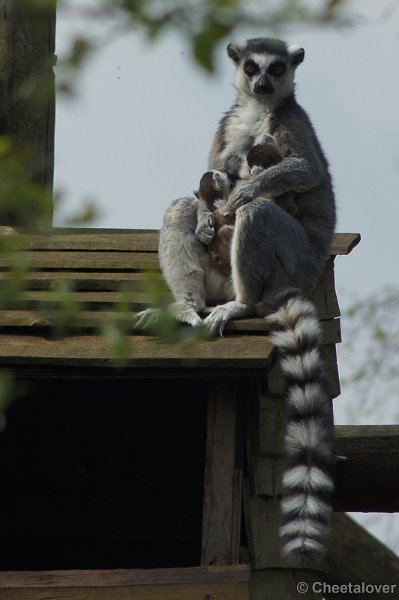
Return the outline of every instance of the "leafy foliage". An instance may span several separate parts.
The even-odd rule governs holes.
[[[353,397],[347,412],[352,410],[354,422],[359,419],[357,398],[361,398],[361,411],[363,418],[372,415],[374,421],[391,423],[399,418],[399,408],[394,409],[394,415],[392,407],[399,407],[399,365],[397,361],[399,354],[399,287],[388,286],[362,298],[353,298],[343,317],[343,333],[344,343],[341,350],[343,356],[344,374],[342,378],[342,387]]]

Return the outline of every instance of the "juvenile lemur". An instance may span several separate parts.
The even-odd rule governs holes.
[[[216,170],[205,172],[201,179],[198,194],[198,212],[199,216],[196,230],[196,234],[202,242],[208,246],[208,251],[211,261],[219,271],[227,276],[231,274],[230,249],[234,229],[235,215],[223,214],[230,190],[225,174]],[[269,135],[267,142],[253,146],[245,157],[251,177],[258,175],[264,170],[280,162],[283,158],[273,138]],[[273,200],[282,208],[292,215],[296,215],[295,192],[287,192],[280,196],[269,200]],[[213,213],[206,218],[202,217],[206,212]]]
[[[208,168],[227,172],[232,179],[239,177],[248,151],[255,145],[263,142],[268,134],[274,137],[283,157],[279,163],[240,183],[229,196],[226,209],[236,214],[231,250],[232,278],[223,275],[211,264],[207,250],[196,235],[198,202],[196,198],[184,198],[177,201],[167,210],[161,231],[159,248],[161,267],[176,300],[174,308],[179,318],[195,326],[202,322],[199,313],[216,299],[221,303],[203,320],[212,330],[221,332],[229,319],[252,314],[267,315],[282,370],[287,380],[287,425],[285,441],[287,467],[283,479],[282,520],[281,535],[283,553],[295,567],[305,565],[310,554],[318,558],[325,552],[329,518],[331,510],[330,495],[333,488],[332,470],[334,462],[331,444],[330,400],[327,393],[320,350],[320,329],[314,307],[305,297],[311,294],[323,269],[335,226],[335,202],[328,165],[308,116],[296,101],[294,93],[294,75],[305,54],[303,49],[277,40],[259,38],[249,40],[242,46],[229,43],[227,51],[236,68],[236,101],[222,119],[215,135]],[[294,192],[297,212],[294,217],[274,203],[265,201],[264,196],[276,197],[287,192]]]

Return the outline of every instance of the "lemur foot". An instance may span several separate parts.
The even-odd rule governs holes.
[[[144,331],[155,326],[159,320],[160,316],[160,309],[156,308],[150,308],[139,312],[134,315],[133,320],[133,324],[135,329],[143,330]]]
[[[204,214],[200,216],[198,222],[195,232],[200,241],[206,245],[209,245],[212,241],[215,235],[215,222],[213,214],[210,212]]]
[[[191,325],[194,328],[203,327],[204,323],[200,316],[195,312],[193,308],[189,307],[183,309],[179,307],[179,309],[175,311],[175,316],[177,321]]]
[[[149,308],[134,315],[134,327],[135,329],[144,331],[155,328],[159,322],[161,317],[161,310],[158,308]],[[169,307],[171,315],[176,319],[176,321],[190,325],[195,328],[203,326],[204,322],[192,307],[185,307],[183,308],[180,306],[173,305]]]
[[[216,306],[209,316],[204,321],[204,323],[209,329],[212,334],[218,333],[221,337],[228,321],[234,318],[242,318],[249,315],[253,312],[250,306],[241,303],[237,301],[232,301],[222,305]]]

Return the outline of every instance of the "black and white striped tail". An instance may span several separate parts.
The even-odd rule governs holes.
[[[330,497],[334,487],[332,472],[335,460],[332,448],[332,436],[333,426],[330,400],[327,392],[322,358],[320,352],[321,331],[314,306],[297,291],[282,299],[279,309],[267,318],[272,327],[270,339],[277,348],[279,363],[287,384],[287,425],[285,437],[286,468],[282,483],[282,525],[280,531],[283,554],[291,564],[300,566],[315,559],[322,559],[326,551],[331,505]]]

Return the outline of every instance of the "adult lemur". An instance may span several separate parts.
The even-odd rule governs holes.
[[[308,116],[297,103],[294,94],[294,72],[304,58],[304,49],[276,40],[251,38],[243,47],[229,43],[227,50],[236,67],[236,102],[221,120],[210,154],[210,169],[225,170],[232,179],[241,175],[245,156],[252,146],[262,142],[267,134],[273,135],[284,159],[260,174],[237,185],[229,197],[228,208],[237,214],[231,250],[232,275],[230,279],[215,271],[210,264],[206,248],[196,237],[198,203],[194,197],[177,200],[167,211],[161,232],[159,250],[162,270],[176,300],[174,308],[180,320],[196,325],[202,322],[198,313],[215,300],[225,302],[214,308],[204,321],[212,330],[221,332],[229,319],[252,314],[267,315],[272,328],[272,339],[277,348],[282,370],[287,380],[288,421],[285,440],[287,467],[283,480],[282,519],[281,533],[284,553],[295,565],[303,565],[308,555],[324,554],[330,511],[329,497],[333,488],[331,473],[334,461],[331,446],[330,402],[327,394],[320,351],[320,330],[314,306],[304,298],[311,294],[323,268],[335,226],[335,205],[328,165]],[[296,192],[297,214],[293,216],[263,197],[275,197],[287,192]]]

